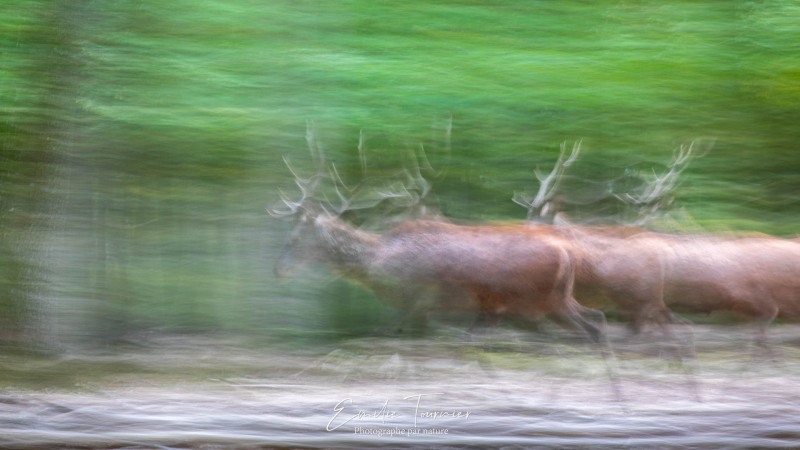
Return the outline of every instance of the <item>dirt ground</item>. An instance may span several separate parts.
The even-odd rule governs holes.
[[[298,348],[282,344],[260,347],[227,337],[154,336],[143,346],[111,354],[66,354],[53,359],[1,359],[7,382],[0,392],[0,447],[9,448],[321,448],[420,447],[435,448],[789,448],[800,446],[800,325],[771,327],[772,354],[755,351],[749,346],[753,331],[747,327],[703,325],[676,329],[677,340],[671,341],[656,333],[630,339],[622,327],[611,327],[610,338],[616,356],[606,363],[595,348],[569,335],[497,329],[469,342],[449,331],[418,339],[364,338]]]

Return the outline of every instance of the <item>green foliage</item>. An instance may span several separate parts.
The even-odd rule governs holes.
[[[38,298],[54,299],[56,314],[68,329],[119,317],[121,324],[104,327],[103,339],[122,336],[144,325],[197,329],[274,330],[287,320],[300,329],[346,325],[345,313],[321,314],[312,297],[330,293],[275,285],[269,272],[287,226],[263,215],[263,206],[277,199],[277,188],[293,189],[280,156],[289,155],[299,170],[311,170],[304,143],[306,121],[313,120],[328,154],[349,181],[360,174],[356,148],[360,130],[364,131],[370,175],[381,176],[395,172],[408,151],[423,145],[440,175],[433,189],[445,214],[465,219],[523,218],[525,213],[509,201],[513,192],[531,186],[533,167],[554,162],[560,142],[584,138],[585,154],[575,171],[587,179],[602,179],[635,164],[663,165],[678,145],[700,137],[715,143],[712,151],[687,171],[677,200],[702,227],[796,234],[800,160],[796,155],[800,118],[799,8],[793,1],[565,2],[425,2],[200,0],[87,2],[10,0],[0,12],[0,141],[4,254],[3,299],[26,291],[31,294],[2,304],[7,311]],[[452,117],[452,153],[448,155],[444,128]],[[374,310],[355,321],[368,323],[385,314]],[[85,305],[111,305],[92,316]],[[11,249],[11,242],[23,242],[24,250]]]

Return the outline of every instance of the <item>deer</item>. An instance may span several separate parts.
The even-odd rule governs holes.
[[[538,169],[533,172],[539,181],[539,188],[535,195],[516,192],[512,198],[515,203],[526,208],[528,226],[544,234],[556,235],[569,242],[568,248],[575,262],[575,298],[584,307],[615,310],[628,319],[631,336],[639,335],[646,325],[654,324],[665,338],[666,351],[687,370],[689,389],[699,401],[700,396],[691,365],[684,365],[684,356],[694,357],[694,341],[692,332],[678,336],[672,331],[672,325],[684,322],[672,313],[665,303],[666,273],[667,267],[662,243],[650,237],[639,219],[633,225],[591,226],[574,224],[560,208],[563,203],[558,188],[569,167],[578,160],[582,141],[576,141],[568,156],[566,143],[562,143],[559,156],[551,172],[545,176]],[[677,151],[664,174],[654,176],[658,181],[658,187],[642,189],[647,201],[643,197],[642,208],[658,209],[651,206],[664,201],[676,184],[675,178],[685,169],[692,157],[693,146],[683,146]],[[614,195],[610,185],[598,190],[597,199]]]
[[[760,233],[718,235],[706,234],[673,234],[649,232],[638,235],[638,238],[660,248],[664,263],[664,302],[670,310],[683,313],[709,313],[720,311],[733,313],[755,325],[754,348],[772,354],[766,338],[766,328],[777,318],[792,320],[800,319],[800,247],[795,242]],[[688,165],[693,156],[693,145],[682,146],[668,172],[662,176],[655,176],[638,195],[627,194],[621,198],[638,208],[640,212],[636,225],[645,224],[659,211],[672,202],[671,192],[677,184],[677,177]],[[671,315],[673,322],[677,316]]]
[[[671,311],[683,313],[698,313],[729,312],[755,325],[754,357],[758,349],[769,355],[773,354],[766,338],[766,328],[777,318],[792,320],[800,320],[800,244],[773,237],[737,237],[698,235],[667,235],[660,233],[646,233],[640,237],[661,247],[665,263],[664,301]]]
[[[585,310],[572,299],[573,261],[564,249],[565,241],[555,236],[541,236],[537,230],[525,226],[505,224],[460,225],[438,220],[406,220],[383,234],[361,230],[340,217],[354,206],[340,190],[341,179],[333,166],[325,175],[323,154],[313,143],[313,137],[307,136],[317,160],[317,173],[307,178],[301,178],[285,157],[284,160],[301,192],[300,200],[290,200],[282,194],[281,205],[267,211],[274,217],[294,216],[295,222],[287,243],[276,263],[275,272],[279,279],[286,277],[311,260],[320,262],[333,272],[351,281],[361,284],[396,305],[400,304],[413,311],[429,308],[478,310],[483,309],[499,314],[518,314],[524,317],[533,317],[548,313],[561,314],[567,322],[575,322],[593,338],[599,339],[599,328],[583,318],[584,314],[597,317],[596,313]],[[460,300],[458,305],[439,299],[419,303],[417,288],[407,293],[401,286],[442,286],[467,295],[470,299]],[[339,206],[315,198],[314,191],[322,179],[333,180]],[[383,191],[370,206],[383,200],[408,197],[415,186],[403,185],[399,192]],[[478,299],[486,301],[479,307]]]
[[[581,306],[573,296],[576,263],[565,239],[552,233],[544,233],[525,224],[458,224],[437,220],[406,220],[382,234],[360,230],[340,217],[350,206],[349,199],[336,188],[339,205],[327,204],[314,196],[315,187],[322,179],[337,180],[337,175],[324,176],[321,152],[311,143],[311,147],[318,156],[317,173],[304,179],[285,161],[301,192],[300,200],[291,200],[282,194],[281,205],[268,211],[275,217],[293,216],[296,222],[286,246],[276,264],[276,275],[288,275],[299,261],[316,261],[349,280],[363,285],[384,301],[414,316],[437,310],[477,312],[493,316],[512,316],[534,321],[546,315],[554,316],[559,324],[578,331],[599,347],[613,384],[615,395],[620,398],[611,363],[613,356],[605,334],[605,316],[601,311]],[[387,192],[383,196],[387,198],[404,197],[411,188],[403,186],[400,192]]]
[[[766,328],[776,318],[800,320],[800,242],[797,238],[785,240],[759,233],[748,233],[743,235],[673,234],[653,232],[643,228],[653,217],[671,204],[678,178],[693,159],[702,156],[694,153],[696,147],[693,141],[690,145],[680,145],[665,173],[652,175],[639,192],[616,196],[639,211],[632,226],[588,227],[570,224],[563,211],[548,210],[563,232],[574,237],[572,249],[577,250],[576,297],[584,305],[596,307],[610,304],[630,316],[632,333],[639,333],[646,324],[655,323],[668,337],[670,324],[687,322],[672,312],[691,313],[731,312],[755,324],[754,347],[770,353],[766,338]],[[564,175],[563,167],[556,167],[548,178],[538,175],[542,188],[536,198],[543,199],[537,202],[521,202],[517,195],[514,201],[529,206],[528,217],[537,217],[536,211],[545,211],[554,195],[552,187],[559,184],[550,178]],[[574,156],[564,159],[562,155],[557,162],[574,160]]]
[[[645,323],[657,323],[665,334],[670,334],[666,327],[669,322],[670,313],[663,301],[664,277],[664,261],[659,247],[650,240],[641,238],[647,230],[639,226],[583,226],[572,223],[554,200],[558,194],[558,188],[567,170],[579,157],[582,141],[576,141],[568,156],[566,143],[562,143],[559,156],[551,172],[544,177],[538,169],[534,171],[539,183],[539,189],[533,197],[517,191],[512,199],[515,203],[526,208],[528,225],[542,233],[553,234],[569,241],[569,248],[576,262],[576,297],[582,305],[596,308],[613,307],[630,319],[630,326],[633,334],[639,333]],[[660,179],[663,186],[672,186],[675,182],[665,182],[668,178],[676,176],[689,158],[690,150],[686,148],[671,164],[669,173]],[[654,189],[647,193],[654,201],[658,196]],[[609,188],[605,193],[612,195]]]
[[[388,305],[404,312],[396,331],[402,332],[405,324],[424,329],[429,313],[440,311],[474,311],[470,300],[458,286],[448,286],[443,283],[404,283],[396,277],[375,273],[374,260],[385,246],[382,235],[359,228],[341,218],[344,214],[355,210],[372,208],[384,202],[391,202],[393,206],[408,210],[405,215],[415,218],[425,218],[430,222],[446,220],[435,213],[430,213],[421,204],[430,191],[430,183],[422,176],[416,156],[411,157],[411,170],[407,166],[401,173],[402,181],[396,181],[387,186],[376,187],[361,200],[354,200],[367,184],[364,180],[355,187],[345,185],[334,163],[326,164],[324,152],[314,136],[313,125],[309,122],[306,138],[312,160],[316,166],[316,173],[306,178],[301,177],[285,156],[284,162],[301,194],[300,200],[291,200],[281,191],[279,204],[266,210],[274,218],[293,217],[294,221],[287,240],[274,266],[274,273],[279,282],[294,277],[313,261],[328,268],[331,272],[367,289]],[[315,192],[322,180],[331,183],[339,204],[334,206],[324,195],[319,199]],[[363,130],[357,147],[362,169],[362,176],[366,178],[366,162],[364,154]],[[391,224],[410,222],[395,216],[386,222]]]

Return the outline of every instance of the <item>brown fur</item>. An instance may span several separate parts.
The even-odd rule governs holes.
[[[444,283],[461,286],[479,300],[481,309],[494,313],[521,315],[531,319],[550,313],[572,315],[580,308],[571,296],[574,271],[573,261],[564,247],[565,242],[554,236],[546,236],[526,226],[494,225],[467,226],[436,222],[408,222],[387,234],[382,240],[383,246],[372,267],[372,275],[402,274],[400,278]]]
[[[573,254],[567,250],[569,243],[563,236],[520,224],[475,225],[470,226],[434,221],[406,221],[384,235],[364,232],[339,219],[320,214],[305,213],[298,221],[308,231],[294,230],[294,236],[306,236],[303,240],[293,239],[276,266],[276,274],[288,273],[286,260],[301,248],[307,248],[299,252],[305,257],[325,263],[333,270],[368,287],[388,303],[417,315],[432,310],[471,310],[493,315],[512,315],[534,320],[548,313],[562,318],[561,322],[583,330],[596,341],[600,339],[600,326],[588,317],[602,318],[602,313],[581,306],[572,295],[576,266]]]
[[[641,238],[647,230],[636,227],[597,227],[570,225],[560,226],[527,224],[523,225],[505,225],[509,227],[527,227],[533,239],[555,239],[570,254],[575,266],[575,296],[581,305],[592,308],[616,310],[629,318],[634,331],[638,332],[645,323],[655,322],[663,328],[670,320],[670,314],[663,301],[664,263],[660,248]]]
[[[665,281],[665,301],[670,308],[678,312],[703,312],[726,311],[735,313],[758,324],[758,343],[763,344],[765,328],[774,318],[800,319],[800,244],[772,237],[748,237],[731,239],[705,236],[670,236],[653,233],[647,237],[663,247],[667,269]]]
[[[766,326],[776,317],[789,320],[800,320],[800,247],[798,240],[785,240],[758,233],[719,235],[676,235],[656,233],[628,227],[612,227],[604,228],[569,226],[560,231],[571,236],[572,248],[578,262],[576,277],[576,297],[584,306],[599,307],[610,305],[631,317],[633,330],[638,331],[647,323],[656,323],[668,334],[666,326],[672,319],[670,311],[700,313],[720,311],[732,312],[756,324],[758,328],[757,343],[764,346]]]

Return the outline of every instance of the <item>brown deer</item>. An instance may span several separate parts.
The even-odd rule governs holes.
[[[573,147],[570,155],[566,156],[566,145],[562,144],[559,157],[553,169],[546,177],[536,172],[540,185],[536,195],[526,197],[517,192],[513,198],[514,202],[527,208],[530,226],[540,233],[557,236],[570,242],[568,248],[576,263],[575,294],[581,305],[597,308],[613,308],[629,318],[633,332],[638,333],[645,323],[657,323],[665,333],[670,334],[666,326],[669,321],[670,314],[663,300],[664,278],[664,262],[660,247],[650,240],[640,238],[647,230],[637,226],[584,226],[572,224],[554,202],[559,184],[568,167],[578,159],[581,145],[579,140]],[[670,177],[675,177],[680,171],[678,165],[687,163],[691,149],[684,151],[674,159],[668,174],[660,178],[665,186],[672,186],[675,182],[665,182]],[[535,223],[542,218],[549,218],[555,225]],[[654,202],[658,196],[654,190],[647,193]],[[660,196],[668,191],[661,189]]]
[[[776,317],[793,320],[800,320],[800,247],[797,243],[772,237],[718,237],[705,235],[693,236],[681,236],[647,233],[640,238],[661,247],[665,265],[664,301],[672,311],[688,313],[708,313],[727,310],[756,324],[755,344],[769,353],[766,338],[766,328]]]
[[[700,234],[680,235],[661,233],[645,233],[637,236],[639,240],[661,249],[664,266],[664,302],[672,311],[684,313],[708,313],[719,311],[731,312],[756,324],[755,345],[769,353],[766,341],[766,328],[777,317],[793,320],[800,319],[800,244],[760,233],[721,235]],[[627,195],[623,198],[640,209],[638,224],[643,224],[673,199],[668,194],[677,184],[677,176],[686,168],[693,157],[693,145],[686,147],[682,146],[674,161],[677,166],[662,176],[656,176],[639,195]]]
[[[580,331],[600,346],[602,355],[608,364],[611,352],[604,334],[605,319],[602,312],[581,306],[573,297],[575,261],[568,249],[569,241],[552,233],[544,233],[525,224],[509,224],[459,225],[440,221],[408,220],[382,235],[358,229],[339,216],[350,207],[347,199],[336,189],[341,205],[334,207],[314,198],[314,188],[324,178],[336,181],[337,175],[325,177],[320,162],[316,175],[303,179],[289,166],[302,193],[300,200],[292,201],[284,197],[281,207],[269,210],[273,216],[295,216],[296,223],[286,247],[276,266],[276,275],[286,275],[299,261],[317,261],[333,271],[372,290],[382,300],[416,316],[437,310],[481,311],[494,316],[515,316],[533,320],[545,315],[553,315],[560,324]],[[386,197],[406,195],[393,193]],[[412,190],[406,185],[404,191]]]
[[[650,232],[640,227],[672,202],[672,192],[677,185],[679,176],[696,156],[693,144],[681,147],[675,154],[668,170],[660,175],[654,173],[651,180],[637,193],[627,193],[619,198],[636,207],[639,212],[634,227],[588,227],[569,224],[562,211],[553,211],[561,232],[571,236],[577,263],[576,280],[576,297],[583,305],[595,307],[612,306],[630,316],[632,328],[637,333],[645,324],[655,323],[669,335],[668,324],[681,320],[670,312],[706,313],[725,311],[735,313],[753,322],[756,326],[755,345],[766,349],[766,328],[776,317],[791,320],[800,319],[800,239],[783,240],[767,235],[754,233],[727,236],[702,234],[684,235]],[[546,202],[530,203],[529,217],[536,217],[532,210]],[[554,194],[549,191],[536,197],[551,199]],[[552,181],[541,186],[557,185]],[[563,170],[552,172],[562,174]]]
[[[294,223],[287,242],[274,267],[275,276],[281,281],[296,274],[310,262],[320,263],[336,274],[365,287],[386,303],[404,312],[405,316],[400,324],[424,325],[428,313],[436,311],[477,311],[476,303],[458,286],[447,285],[443,282],[431,283],[420,280],[408,283],[396,276],[376,275],[374,261],[385,247],[384,236],[358,228],[341,218],[343,213],[356,209],[370,208],[386,201],[397,203],[402,209],[412,210],[411,216],[432,216],[419,205],[430,189],[428,182],[421,176],[416,158],[412,158],[412,169],[403,171],[403,181],[393,183],[390,187],[374,188],[365,200],[354,202],[353,198],[363,185],[352,188],[346,187],[332,162],[327,172],[323,154],[316,141],[310,124],[306,135],[311,155],[317,166],[317,173],[307,178],[301,178],[285,157],[284,161],[301,192],[301,198],[296,201],[289,200],[281,191],[281,205],[267,210],[273,217],[294,217]],[[327,199],[315,199],[315,191],[322,180],[331,182],[340,204],[334,207]],[[362,134],[358,147],[363,172],[367,163],[364,158]],[[396,217],[389,222],[399,221]]]

